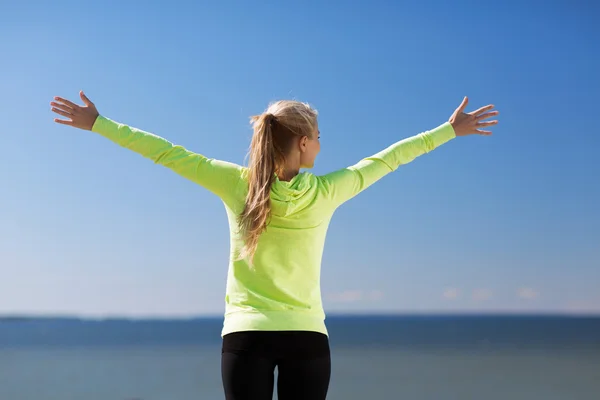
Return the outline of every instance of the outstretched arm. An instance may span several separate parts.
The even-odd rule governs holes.
[[[499,113],[495,111],[489,111],[495,106],[489,105],[467,114],[463,112],[469,100],[465,97],[462,103],[455,111],[447,122],[432,130],[426,131],[395,143],[377,154],[363,159],[356,164],[333,172],[321,177],[328,190],[329,196],[335,208],[352,198],[389,173],[394,171],[402,165],[410,162],[419,156],[427,153],[458,136],[465,136],[473,134],[491,135],[491,131],[481,130],[482,127],[496,125],[498,121],[482,121]]]
[[[236,164],[208,158],[200,154],[192,152],[163,138],[148,132],[113,121],[99,114],[94,104],[83,93],[79,92],[85,106],[80,106],[60,97],[55,97],[55,101],[51,102],[52,111],[69,119],[70,120],[55,119],[55,122],[95,132],[122,146],[172,170],[182,176],[204,187],[225,200],[233,196],[240,179],[242,168]]]

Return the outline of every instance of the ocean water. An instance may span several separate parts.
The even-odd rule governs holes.
[[[487,316],[380,316],[376,317],[328,317],[332,352],[332,379],[328,398],[341,400],[366,399],[464,400],[471,399],[500,400],[600,400],[600,318]],[[220,331],[222,320],[218,318],[171,321],[135,321],[119,320],[89,321],[73,319],[0,319],[0,400],[202,400],[223,399],[220,374]]]

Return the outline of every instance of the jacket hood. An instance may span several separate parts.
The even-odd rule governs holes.
[[[271,211],[273,215],[283,217],[289,216],[303,210],[311,204],[313,199],[316,188],[315,181],[313,183],[314,175],[306,172],[301,172],[289,181],[282,181],[276,176],[271,189]]]

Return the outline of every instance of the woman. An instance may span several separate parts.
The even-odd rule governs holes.
[[[225,206],[229,221],[231,248],[225,302],[225,313],[222,334],[222,377],[226,400],[250,399],[259,400],[272,398],[274,385],[274,367],[278,368],[277,390],[279,400],[298,399],[317,400],[326,398],[331,370],[329,343],[320,291],[320,264],[328,225],[335,210],[345,202],[400,166],[456,137],[474,134],[488,135],[492,133],[481,128],[498,124],[485,119],[498,114],[491,104],[468,114],[464,112],[468,101],[466,97],[447,122],[433,129],[400,141],[352,166],[321,176],[299,171],[303,168],[311,168],[320,149],[317,112],[307,104],[295,101],[280,101],[272,103],[263,114],[251,117],[254,131],[250,148],[250,162],[247,168],[194,153],[153,134],[115,122],[99,114],[94,104],[80,91],[83,107],[58,96],[51,103],[52,111],[69,119],[54,119],[58,123],[96,132],[118,144],[173,170],[219,196]]]

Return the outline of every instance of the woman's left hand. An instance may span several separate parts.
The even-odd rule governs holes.
[[[69,119],[66,120],[55,118],[54,121],[61,124],[67,125],[86,130],[91,130],[99,114],[95,106],[85,95],[82,90],[79,95],[86,106],[80,106],[68,100],[59,97],[55,97],[53,102],[50,103],[52,111]]]

